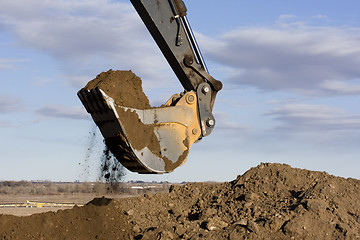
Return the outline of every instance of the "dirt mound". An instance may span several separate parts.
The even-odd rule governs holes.
[[[231,182],[219,183],[190,183],[180,186],[172,186],[168,194],[150,195],[119,200],[101,199],[95,199],[86,206],[52,213],[38,214],[26,217],[0,216],[0,236],[4,239],[141,239],[284,239],[360,239],[360,180],[346,179],[332,176],[324,172],[316,172],[292,168],[288,165],[278,164],[261,164]]]

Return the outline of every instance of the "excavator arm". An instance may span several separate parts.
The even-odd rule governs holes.
[[[109,149],[122,164],[132,172],[156,174],[170,172],[185,162],[192,144],[210,134],[215,125],[215,120],[212,111],[217,92],[221,90],[223,84],[211,76],[208,72],[200,51],[187,19],[187,10],[183,0],[130,0],[171,67],[184,88],[184,92],[180,94],[174,94],[162,107],[142,110],[128,107],[115,102],[113,98],[109,96],[99,87],[92,89],[83,88],[78,93],[79,98],[99,128]],[[147,132],[151,140],[145,141],[145,144],[138,144],[133,128],[143,132]],[[136,126],[128,124],[130,118],[137,120],[132,123],[137,122]]]
[[[215,120],[211,113],[217,92],[221,90],[223,84],[219,81],[214,79],[207,71],[204,61],[197,43],[187,19],[187,8],[182,0],[131,0],[131,1],[147,28],[183,86],[186,91],[196,91],[203,95],[203,93],[210,95],[210,99],[205,97],[200,98],[200,118],[203,120],[201,126],[203,130],[202,133],[203,137],[209,134],[214,126],[208,126],[210,122],[215,124]]]

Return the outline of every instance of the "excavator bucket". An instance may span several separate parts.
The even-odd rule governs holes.
[[[158,174],[171,172],[186,161],[191,145],[200,137],[201,131],[199,124],[197,106],[197,97],[194,91],[187,92],[181,96],[177,94],[171,97],[170,100],[161,107],[148,109],[137,109],[120,105],[116,102],[101,89],[98,87],[91,89],[84,88],[78,92],[78,96],[88,112],[92,117],[99,128],[103,136],[108,147],[115,156],[125,167],[131,171],[143,174]]]

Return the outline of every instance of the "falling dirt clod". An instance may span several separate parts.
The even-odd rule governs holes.
[[[332,176],[324,172],[317,172],[293,168],[284,164],[262,164],[251,169],[231,182],[217,183],[189,183],[185,185],[175,185],[171,187],[169,193],[155,195],[147,194],[143,196],[118,200],[107,199],[96,200],[83,207],[52,213],[39,214],[28,217],[0,216],[0,238],[5,239],[152,239],[303,239],[360,239],[360,181],[355,179],[348,179]]]

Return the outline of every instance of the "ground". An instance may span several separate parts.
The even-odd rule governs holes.
[[[360,239],[360,181],[355,179],[348,179],[332,176],[326,173],[292,168],[284,164],[262,164],[251,169],[231,182],[217,183],[190,183],[171,187],[169,193],[152,195],[148,194],[141,196],[121,199],[103,198],[95,198],[85,206],[22,217],[0,215],[0,238],[5,239],[156,239],[294,239]]]

